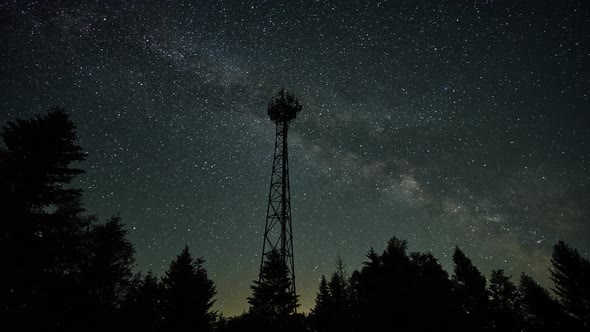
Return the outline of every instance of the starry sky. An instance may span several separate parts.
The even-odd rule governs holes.
[[[104,219],[120,212],[136,250],[136,270],[161,274],[186,243],[206,261],[205,267],[218,288],[216,309],[231,317],[247,309],[246,298],[258,273],[274,144],[274,129],[265,112],[268,101],[281,87],[295,93],[305,107],[290,129],[290,165],[295,264],[303,312],[310,310],[321,274],[331,274],[339,254],[351,271],[359,268],[370,245],[380,251],[392,235],[409,241],[410,251],[431,251],[450,272],[452,249],[457,243],[485,274],[498,267],[516,276],[525,271],[547,286],[551,246],[560,238],[590,257],[590,36],[590,7],[587,1],[220,1],[207,0],[67,1],[0,0],[0,121],[30,116],[56,106],[66,107],[77,124],[80,144],[89,152],[84,174],[74,185],[84,188],[86,209]]]

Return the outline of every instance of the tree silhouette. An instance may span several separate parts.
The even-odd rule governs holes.
[[[565,327],[564,321],[565,317],[559,303],[541,286],[529,276],[523,273],[520,279],[519,290],[522,296],[522,303],[524,314],[525,326],[527,330],[538,331],[556,331]]]
[[[84,171],[71,165],[86,159],[83,150],[76,142],[75,126],[64,109],[51,109],[44,115],[39,115],[31,119],[10,121],[1,130],[5,147],[0,149],[0,195],[2,222],[0,226],[0,258],[3,263],[5,281],[1,289],[2,313],[8,325],[18,325],[20,329],[55,328],[67,329],[74,313],[89,301],[81,284],[81,275],[88,230],[95,218],[83,215],[84,211],[80,202],[82,195],[82,190],[67,187],[76,176]]]
[[[287,266],[281,255],[276,249],[269,252],[261,270],[262,278],[262,282],[258,281],[254,281],[254,285],[251,286],[252,292],[252,296],[247,299],[250,306],[250,314],[263,325],[269,328],[286,328],[287,322],[298,306],[298,296],[290,291],[290,280]]]
[[[554,292],[558,295],[566,312],[577,320],[587,328],[590,328],[590,262],[586,259],[580,256],[577,250],[569,246],[562,241],[554,245],[551,262],[552,266],[550,270],[552,280],[555,284]]]
[[[315,327],[318,331],[329,331],[331,327],[331,311],[333,306],[333,302],[328,283],[324,275],[322,275],[320,281],[318,293],[315,300],[315,306],[311,312],[311,318]]]
[[[316,298],[316,307],[312,310],[313,322],[317,329],[323,331],[345,331],[351,329],[352,318],[351,315],[351,292],[349,288],[348,278],[344,270],[344,265],[342,259],[338,257],[336,263],[336,271],[332,274],[329,282],[326,281],[325,276],[322,276],[319,288],[319,292]]]
[[[156,275],[149,271],[143,278],[140,272],[133,279],[124,303],[122,307],[122,312],[125,329],[131,330],[152,331],[157,331],[161,328],[163,313],[163,288]]]
[[[202,331],[210,330],[212,324],[215,319],[215,313],[210,310],[214,302],[213,298],[216,293],[214,283],[208,277],[203,265],[205,261],[201,258],[193,259],[190,253],[187,244],[182,251],[171,263],[162,280],[162,284],[164,289],[164,324],[167,330],[187,330],[196,329]]]
[[[408,312],[408,317],[410,329],[416,331],[450,330],[456,327],[459,322],[458,308],[453,304],[451,295],[452,289],[448,274],[442,267],[436,258],[430,253],[412,253],[410,256],[413,267],[411,287],[408,306],[410,309]],[[424,319],[426,315],[429,319]]]
[[[485,329],[488,325],[488,292],[486,288],[486,279],[472,263],[470,259],[456,246],[453,254],[454,272],[452,279],[454,296],[458,303],[462,308],[465,316],[466,328],[480,330]]]
[[[204,259],[192,257],[187,245],[172,262],[161,281],[152,273],[132,277],[131,271],[134,261],[134,252],[119,215],[101,223],[96,217],[86,215],[81,203],[82,190],[71,187],[72,180],[84,171],[74,166],[87,156],[76,142],[75,125],[63,109],[53,109],[32,119],[8,121],[0,133],[5,144],[0,149],[0,258],[3,263],[3,282],[0,291],[0,325],[8,330],[100,331],[110,329],[142,330],[146,331],[193,330],[241,331],[245,330],[302,331],[307,329],[305,315],[295,314],[299,298],[291,292],[288,269],[281,254],[276,250],[270,253],[262,268],[261,282],[255,281],[249,299],[250,311],[238,317],[216,321],[217,313],[212,311],[216,287],[203,267]],[[493,270],[488,287],[485,278],[458,246],[453,253],[454,272],[451,278],[431,253],[408,253],[408,242],[392,237],[381,255],[371,248],[361,269],[347,276],[341,258],[337,261],[336,270],[328,280],[322,276],[310,321],[317,331],[384,330],[417,331],[449,330],[542,331],[585,331],[589,328],[590,310],[590,262],[561,240],[553,248],[550,272],[558,300],[526,274],[521,274],[519,286],[515,286],[502,270]]]
[[[369,260],[365,262],[364,261],[363,265],[370,269],[373,268],[377,269],[382,266],[381,265],[381,258],[379,254],[375,252],[373,247],[370,247],[370,248],[366,256],[366,258]]]
[[[351,305],[349,296],[348,279],[344,269],[344,265],[342,259],[338,256],[336,263],[336,270],[332,275],[329,282],[329,286],[332,302],[331,317],[333,329],[341,331],[350,329],[350,310]]]
[[[412,323],[409,316],[411,297],[412,264],[407,254],[407,241],[393,237],[388,242],[383,254],[379,256],[372,247],[366,255],[368,260],[364,262],[362,270],[353,272],[350,282],[349,290],[350,308],[354,312],[348,316],[355,320],[347,325],[357,330],[402,329],[406,329]]]
[[[66,205],[82,195],[81,190],[66,188],[62,185],[71,183],[75,176],[84,172],[80,169],[71,167],[71,163],[83,161],[86,156],[82,148],[75,143],[77,138],[74,124],[64,109],[50,109],[45,116],[37,116],[29,120],[23,120],[9,121],[2,129],[1,135],[5,144],[5,148],[0,149],[0,169],[2,173],[2,195],[3,209],[13,212],[21,213],[26,211],[40,213],[49,205]],[[16,220],[7,220],[12,223]]]
[[[490,299],[490,306],[491,326],[493,330],[500,331],[518,331],[522,330],[521,313],[519,302],[519,293],[517,288],[510,280],[512,276],[506,276],[503,270],[492,270],[489,287]]]
[[[85,287],[95,298],[100,309],[112,311],[119,307],[129,287],[132,275],[131,269],[134,262],[134,250],[132,245],[126,238],[126,232],[119,216],[114,216],[103,224],[94,225],[88,233],[88,244],[86,248],[86,257],[85,261],[89,262],[83,266],[83,271],[82,279]]]

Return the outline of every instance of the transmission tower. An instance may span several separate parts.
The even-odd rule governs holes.
[[[288,133],[289,125],[296,117],[298,112],[302,111],[302,106],[293,95],[282,89],[276,96],[272,97],[268,105],[268,115],[275,124],[276,135],[271,180],[269,194],[260,270],[259,282],[264,282],[262,267],[269,253],[274,250],[279,252],[289,271],[289,276],[291,280],[290,291],[295,295],[295,277],[291,212],[289,178],[288,151]]]

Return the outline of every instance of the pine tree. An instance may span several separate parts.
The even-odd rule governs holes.
[[[453,254],[454,272],[452,277],[453,291],[455,297],[466,316],[467,328],[473,328],[481,330],[487,327],[489,322],[488,313],[488,292],[486,288],[486,279],[472,263],[470,259],[456,246]]]
[[[379,268],[381,265],[381,259],[380,255],[375,252],[373,247],[370,247],[369,251],[365,257],[369,260],[363,263],[367,268]]]
[[[451,296],[451,284],[448,274],[442,267],[436,258],[430,253],[412,253],[410,256],[413,268],[408,307],[408,319],[412,330],[419,331],[450,330],[456,327],[457,323],[457,308],[452,305]],[[424,319],[424,313],[428,313],[428,319]]]
[[[0,213],[3,221],[0,225],[0,259],[3,263],[5,281],[0,294],[3,316],[9,317],[7,325],[18,321],[20,329],[52,328],[57,326],[66,327],[65,320],[72,319],[63,314],[77,308],[82,296],[79,277],[87,230],[95,218],[83,216],[84,210],[81,204],[82,191],[68,186],[75,177],[84,172],[72,165],[84,160],[86,156],[82,148],[77,144],[75,126],[64,109],[51,109],[44,115],[40,115],[28,120],[9,121],[2,129],[4,147],[0,149]]]
[[[293,314],[298,306],[298,296],[290,290],[291,282],[287,266],[277,249],[269,252],[261,270],[261,281],[254,281],[254,285],[251,286],[252,292],[252,296],[247,299],[250,306],[249,313],[267,327],[284,328],[287,323],[289,316]]]
[[[132,274],[131,270],[134,262],[134,249],[132,245],[126,238],[126,232],[122,223],[120,216],[116,215],[103,224],[94,225],[88,233],[88,244],[85,262],[89,262],[84,268],[83,277],[86,282],[86,288],[96,295],[98,304],[103,307],[113,310],[119,306],[131,281]]]
[[[349,306],[353,312],[345,317],[352,321],[346,324],[350,329],[363,330],[404,329],[408,328],[408,305],[411,295],[409,289],[412,269],[410,260],[407,254],[407,241],[391,237],[382,255],[377,254],[372,247],[366,255],[367,260],[360,272],[354,271],[349,282],[348,292]]]
[[[493,270],[492,273],[489,286],[490,300],[491,326],[495,331],[519,331],[522,329],[521,316],[521,310],[519,304],[519,295],[517,287],[510,281],[511,276],[506,276],[503,270]]]
[[[344,318],[348,317],[349,313],[349,309],[348,286],[348,279],[344,269],[344,265],[342,259],[338,256],[336,263],[336,271],[332,275],[328,284],[333,304],[333,316],[340,317],[340,321]]]
[[[118,217],[99,225],[96,217],[86,215],[81,202],[83,191],[70,186],[76,176],[84,172],[75,165],[85,159],[86,155],[76,141],[76,126],[63,109],[52,109],[45,115],[40,115],[28,120],[10,121],[1,129],[5,147],[0,149],[0,211],[3,221],[0,225],[0,257],[5,269],[3,286],[0,293],[1,309],[0,318],[5,326],[17,325],[19,330],[91,330],[114,326],[115,312],[128,288],[134,251]]]
[[[331,326],[331,317],[330,317],[333,305],[333,301],[330,292],[327,281],[324,275],[321,276],[318,293],[315,300],[315,306],[311,312],[311,319],[314,325],[318,331],[328,331]]]
[[[555,284],[554,292],[558,295],[564,308],[567,313],[576,319],[588,329],[590,326],[590,262],[586,259],[580,256],[577,250],[568,246],[564,241],[559,241],[553,248],[551,263],[552,267],[550,270],[552,280]]]
[[[124,327],[125,330],[157,331],[161,328],[163,313],[163,288],[155,274],[150,271],[142,278],[141,272],[135,276],[132,281],[124,303],[122,307]]]
[[[4,142],[5,148],[0,149],[1,191],[4,212],[8,211],[20,214],[24,212],[35,212],[40,213],[50,205],[65,205],[81,196],[81,190],[66,188],[62,185],[71,183],[75,176],[84,173],[82,169],[71,167],[71,163],[84,161],[86,156],[82,148],[76,142],[75,124],[69,119],[69,115],[62,109],[50,109],[45,117],[37,115],[34,119],[10,121],[3,127],[1,135]],[[16,220],[7,220],[12,223]]]
[[[565,321],[565,316],[557,300],[552,297],[549,292],[536,282],[529,276],[523,273],[520,278],[519,291],[522,296],[522,305],[524,316],[526,330],[541,331],[557,331],[568,326]]]
[[[166,329],[171,330],[186,330],[197,329],[201,331],[211,330],[211,326],[215,319],[215,313],[211,311],[212,306],[214,302],[213,298],[216,293],[213,281],[208,278],[207,273],[203,266],[205,261],[201,258],[193,259],[190,253],[188,244],[182,251],[171,263],[162,280],[162,284],[164,289],[164,316]]]
[[[348,277],[345,271],[344,264],[340,256],[338,256],[336,262],[336,271],[331,276],[328,286],[331,294],[332,304],[330,312],[331,328],[332,331],[346,331],[351,329],[351,309],[352,303],[351,303]]]

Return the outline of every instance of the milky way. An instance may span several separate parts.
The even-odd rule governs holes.
[[[341,256],[350,270],[359,268],[370,245],[380,251],[392,235],[408,240],[412,251],[430,251],[451,271],[451,252],[457,243],[485,274],[499,267],[516,276],[525,271],[549,286],[547,269],[553,243],[562,238],[588,258],[590,251],[590,148],[590,36],[590,11],[587,1],[498,3],[491,1],[444,2],[437,5],[421,1],[101,1],[0,1],[0,121],[29,116],[59,105],[67,109],[77,124],[80,142],[90,156],[83,166],[87,172],[76,184],[84,189],[87,210],[103,218],[120,212],[136,250],[137,271],[152,270],[160,275],[185,244],[207,261],[205,265],[218,290],[216,308],[230,316],[246,310],[251,282],[258,275],[275,131],[266,114],[266,103],[283,86],[296,94],[305,106],[289,132],[295,263],[303,312],[312,306],[320,275],[332,273],[337,255]]]

